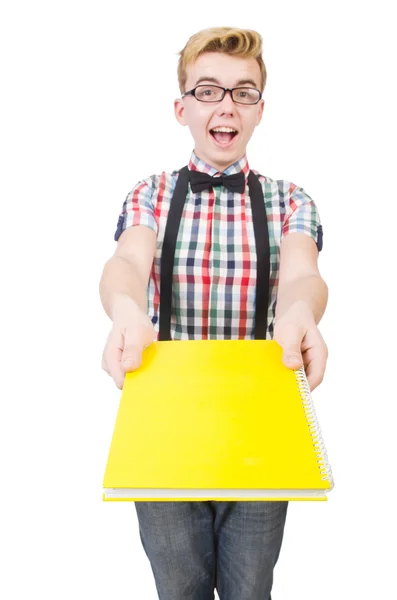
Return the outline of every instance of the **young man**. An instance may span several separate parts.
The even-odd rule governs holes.
[[[214,28],[201,31],[190,38],[180,54],[178,77],[182,97],[175,101],[175,114],[179,123],[189,127],[195,143],[188,165],[180,170],[151,176],[137,183],[125,200],[115,236],[118,245],[114,255],[105,265],[100,285],[102,304],[114,324],[104,349],[102,366],[122,389],[125,373],[140,367],[143,349],[155,340],[208,339],[275,339],[283,349],[283,362],[292,370],[304,365],[311,391],[322,381],[327,358],[327,347],[317,327],[326,307],[328,289],[319,272],[317,262],[322,245],[322,229],[317,208],[302,188],[286,180],[274,180],[250,169],[245,149],[263,114],[266,71],[261,55],[262,39],[256,31],[226,28]],[[288,502],[205,502],[136,502],[141,541],[151,564],[159,597],[163,600],[213,600],[215,586],[221,600],[270,600],[274,569],[280,552]]]

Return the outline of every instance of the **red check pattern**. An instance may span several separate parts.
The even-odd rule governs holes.
[[[256,250],[247,179],[250,168],[245,154],[241,159],[226,169],[223,174],[229,175],[241,171],[245,174],[246,186],[244,194],[234,193],[221,186],[193,194],[190,187],[180,225],[175,253],[171,323],[171,339],[254,339],[256,272]],[[280,244],[283,237],[291,232],[300,232],[311,237],[321,251],[322,245],[322,229],[318,210],[313,200],[302,188],[286,180],[274,180],[253,170],[262,185],[268,221],[270,252],[270,298],[266,339],[273,339],[275,313],[277,298]],[[157,233],[157,244],[148,289],[148,312],[158,334],[159,329],[160,271],[161,250],[170,203],[178,176],[178,171],[152,175],[138,182],[125,199],[114,238],[116,242],[127,227],[145,225]],[[219,176],[219,171],[199,158],[193,150],[188,164],[189,168]]]

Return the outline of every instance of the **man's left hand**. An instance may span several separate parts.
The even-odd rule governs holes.
[[[274,332],[274,338],[283,349],[282,361],[289,368],[296,370],[303,366],[305,371],[311,392],[322,382],[324,375],[328,354],[328,349],[320,332],[317,327],[315,321],[310,319],[302,322],[296,315],[286,313],[275,325]]]

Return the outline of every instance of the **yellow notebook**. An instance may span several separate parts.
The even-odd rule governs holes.
[[[326,494],[333,486],[332,476],[304,369],[291,370],[282,363],[282,347],[274,340],[177,340],[156,342],[144,350],[141,368],[126,374],[103,481],[103,500],[155,501],[240,500],[250,501],[287,500],[327,500]]]

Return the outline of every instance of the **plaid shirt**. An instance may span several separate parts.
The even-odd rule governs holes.
[[[255,296],[256,288],[256,248],[247,181],[250,168],[245,155],[223,172],[226,176],[243,170],[246,180],[246,191],[242,194],[230,192],[223,185],[195,194],[191,192],[190,185],[179,229],[174,262],[170,337],[177,340],[186,339],[254,339]],[[270,257],[270,270],[267,339],[273,339],[278,283],[280,244],[283,236],[291,232],[301,232],[313,238],[320,251],[322,247],[322,228],[317,207],[303,189],[286,180],[273,180],[251,169],[259,178],[265,201],[269,233]],[[148,287],[148,313],[159,338],[160,265],[162,246],[170,203],[178,176],[178,171],[151,176],[138,182],[125,199],[114,237],[115,241],[128,226],[145,225],[157,233],[157,244]],[[199,170],[216,177],[220,172],[197,157],[193,150],[188,166],[190,170]]]

